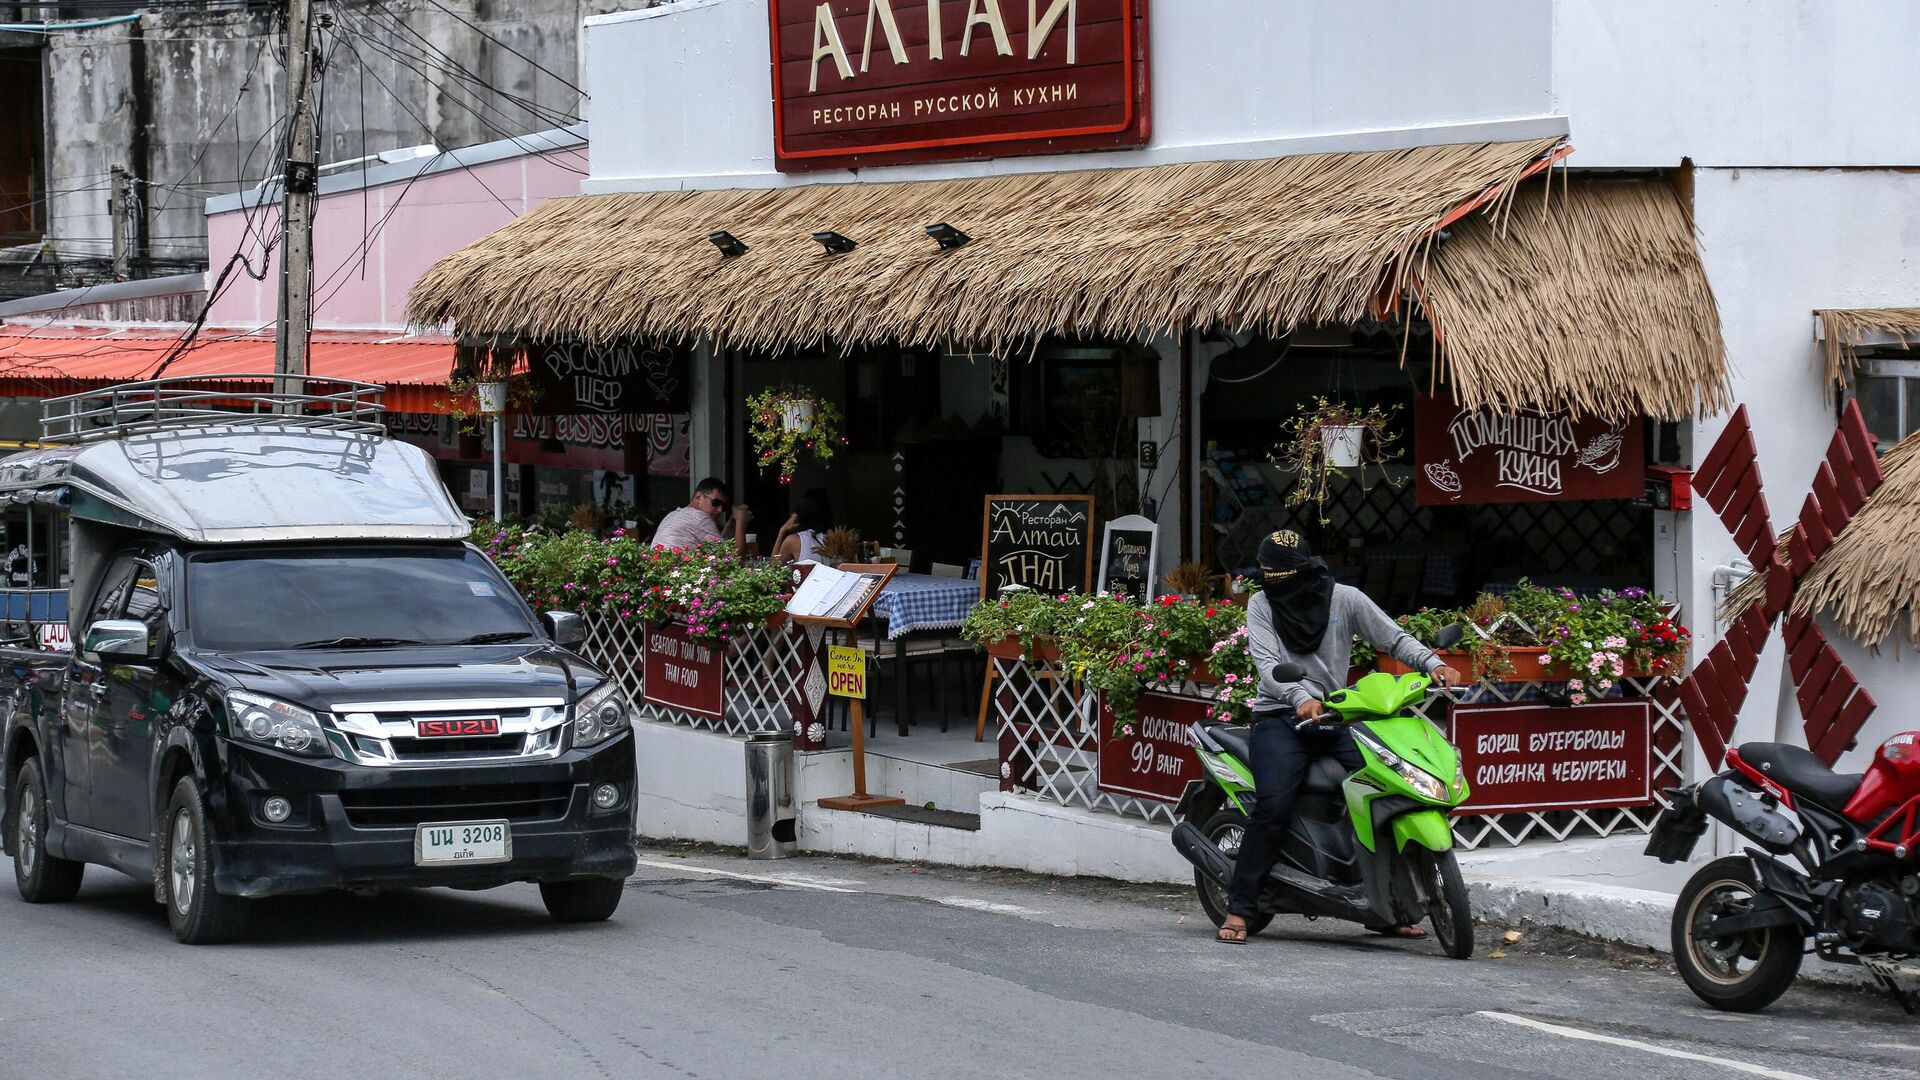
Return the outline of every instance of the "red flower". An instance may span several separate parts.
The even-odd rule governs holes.
[[[1217,608],[1213,607],[1209,607],[1205,610],[1204,617],[1207,618],[1214,618],[1217,614]]]

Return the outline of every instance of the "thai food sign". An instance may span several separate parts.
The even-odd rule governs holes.
[[[772,41],[775,152],[778,169],[792,171],[1144,145],[1149,135],[1146,0],[769,0]]]
[[[1644,448],[1640,423],[1569,416],[1531,411],[1507,412],[1465,408],[1427,394],[1415,404],[1415,492],[1417,505],[1430,506],[1561,500],[1628,499],[1639,497],[1644,489]]]

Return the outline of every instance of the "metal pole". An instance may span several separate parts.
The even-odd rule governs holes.
[[[127,229],[128,209],[126,181],[128,177],[124,166],[115,163],[110,170],[110,190],[108,202],[110,220],[112,273],[115,281],[123,281],[128,279],[128,244]]]
[[[291,129],[283,176],[283,223],[280,300],[277,320],[275,373],[296,378],[276,379],[276,389],[283,393],[304,393],[304,376],[308,371],[308,343],[311,315],[313,197],[317,187],[313,119],[310,95],[314,55],[312,45],[312,0],[286,0],[287,100],[292,104]]]
[[[493,417],[492,449],[493,455],[494,519],[496,523],[502,522],[504,515],[503,451],[504,437],[504,415],[496,412]]]

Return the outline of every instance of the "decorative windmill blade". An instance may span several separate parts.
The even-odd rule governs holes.
[[[1746,407],[1738,408],[1694,475],[1694,487],[1719,516],[1757,571],[1768,574],[1765,597],[1736,616],[1724,637],[1680,684],[1679,693],[1693,729],[1712,767],[1719,768],[1772,623],[1790,608],[1795,587],[1884,479],[1858,404],[1849,401],[1791,535],[1791,560],[1783,558],[1771,527],[1759,473],[1756,448]],[[1846,749],[1876,706],[1810,617],[1791,616],[1787,623],[1788,667],[1795,686],[1809,748],[1830,765]]]

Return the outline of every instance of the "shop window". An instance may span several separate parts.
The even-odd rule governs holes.
[[[1903,352],[1899,356],[1864,357],[1852,393],[1881,454],[1920,428],[1920,353]]]

